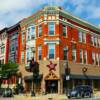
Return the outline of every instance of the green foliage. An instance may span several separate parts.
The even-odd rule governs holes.
[[[2,67],[2,71],[6,71],[18,69],[18,64],[14,62],[10,62],[9,60],[9,62],[3,65]]]
[[[16,73],[18,70],[18,64],[14,62],[10,62],[10,60],[8,63],[1,65],[0,75],[2,75],[4,77],[9,77],[14,74],[16,74]]]

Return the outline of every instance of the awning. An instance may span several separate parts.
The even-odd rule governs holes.
[[[29,75],[31,76],[25,76],[24,79],[26,81],[30,81],[34,80],[33,75]],[[43,76],[41,73],[37,78],[37,80],[41,80]]]
[[[73,74],[69,75],[70,79],[78,79],[91,80],[100,80],[100,76],[95,76],[83,75],[71,75]],[[62,75],[64,80],[65,78],[66,80],[66,75],[65,74]]]

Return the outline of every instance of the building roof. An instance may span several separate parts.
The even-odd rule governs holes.
[[[42,9],[44,10],[41,10],[36,13],[32,15],[27,18],[26,18],[21,21],[21,25],[23,25],[27,23],[28,22],[30,22],[37,18],[40,18],[38,17],[42,15],[40,14],[58,14],[65,17],[66,18],[72,20],[72,21],[77,23],[83,26],[88,28],[89,30],[94,31],[100,34],[100,27],[92,24],[87,21],[84,20],[80,18],[75,16],[68,12],[64,10],[62,10],[64,9],[58,6],[47,6]]]
[[[0,34],[1,34],[6,31],[7,31],[8,28],[7,27],[3,28],[1,31],[0,29]]]

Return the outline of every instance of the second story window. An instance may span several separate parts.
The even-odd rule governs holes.
[[[76,60],[76,47],[73,43],[72,50],[72,61],[75,62]]]
[[[80,49],[80,63],[83,63],[83,51],[84,50]]]
[[[100,54],[96,53],[96,65],[99,65],[99,55]]]
[[[95,64],[95,54],[96,53],[92,52],[92,63]]]
[[[67,36],[67,28],[64,24],[63,27],[63,36]]]
[[[84,62],[86,65],[87,61],[87,51],[85,49],[84,54]]]
[[[67,60],[68,54],[68,48],[66,47],[65,46],[63,51],[64,53],[64,60]]]
[[[42,58],[42,46],[40,44],[38,47],[38,60],[41,60]]]
[[[50,35],[54,35],[55,27],[55,26],[54,22],[49,22],[48,25],[48,34]]]
[[[50,43],[49,45],[48,43],[48,58],[50,59],[54,59],[55,53],[55,44],[54,43]]]
[[[39,25],[38,28],[38,37],[42,36],[42,25]]]

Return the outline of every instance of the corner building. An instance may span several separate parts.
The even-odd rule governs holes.
[[[81,84],[86,84],[90,85],[95,89],[99,90],[100,88],[100,36],[100,28],[93,25],[79,18],[74,16],[69,13],[64,11],[62,8],[53,6],[54,7],[48,6],[29,17],[22,20],[20,25],[21,29],[20,49],[21,53],[20,60],[20,69],[23,75],[25,88],[28,91],[30,91],[32,87],[32,73],[24,71],[28,69],[29,69],[29,62],[28,62],[32,57],[36,58],[34,59],[39,62],[40,74],[43,75],[43,76],[40,83],[39,91],[44,91],[48,93],[54,92],[55,93],[64,93],[69,89],[73,88],[78,85]]]

